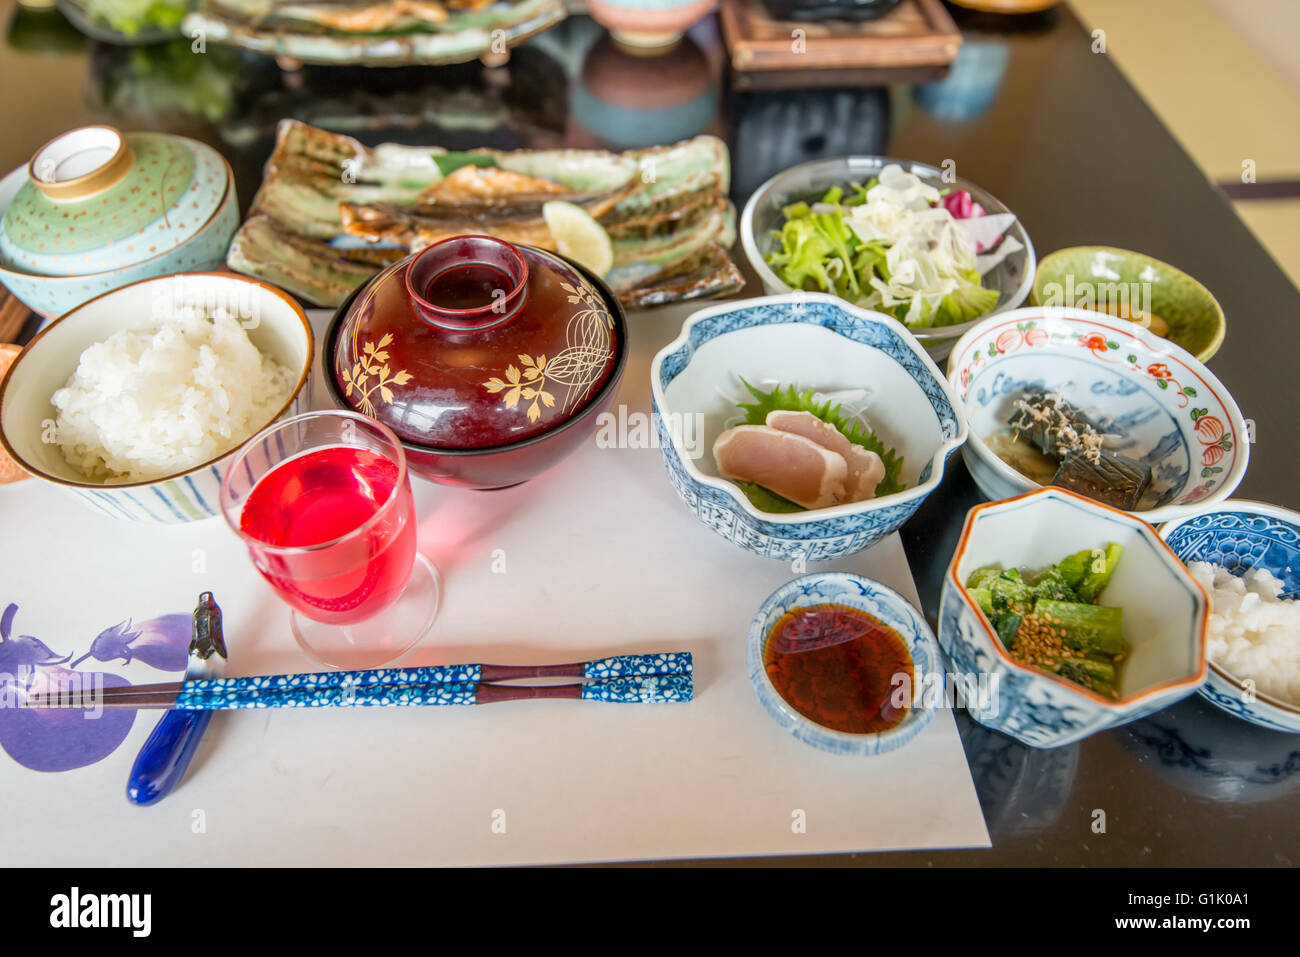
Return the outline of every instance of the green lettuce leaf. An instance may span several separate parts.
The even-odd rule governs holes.
[[[944,296],[933,316],[933,325],[938,326],[953,325],[966,322],[978,318],[993,309],[999,298],[998,290],[980,287],[977,283],[958,288]]]

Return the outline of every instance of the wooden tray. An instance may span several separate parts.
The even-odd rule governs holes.
[[[0,343],[15,343],[21,341],[24,331],[34,317],[32,312],[4,286],[0,285]]]
[[[761,0],[721,0],[721,23],[732,66],[737,71],[888,69],[949,66],[958,54],[962,37],[940,0],[907,0],[882,19],[863,22],[828,20],[812,22],[792,22],[773,19]],[[802,51],[797,51],[795,30],[802,30]]]

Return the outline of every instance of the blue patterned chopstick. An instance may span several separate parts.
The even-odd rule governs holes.
[[[185,683],[172,706],[178,710],[226,710],[287,708],[466,705],[531,698],[562,697],[617,703],[676,703],[690,701],[693,696],[693,680],[690,674],[631,675],[597,680],[581,684],[541,686],[500,685],[473,681],[461,681],[425,684],[382,684],[291,687],[275,685],[227,687],[228,683],[242,679],[197,680]],[[486,688],[493,692],[485,700],[479,696]]]
[[[693,657],[687,652],[616,656],[568,665],[512,666],[473,664],[374,669],[208,679],[186,682],[183,688],[208,687],[229,691],[279,689],[317,692],[332,688],[353,688],[393,685],[424,685],[470,683],[531,677],[566,676],[591,680],[624,677],[693,673]]]
[[[586,662],[522,666],[471,664],[199,679],[189,681],[113,688],[96,695],[40,694],[27,697],[27,707],[175,708],[181,711],[273,707],[314,707],[374,705],[486,703],[544,697],[637,702],[690,700],[693,659],[689,652],[613,656]],[[575,683],[537,686],[500,683],[531,678],[573,678]]]

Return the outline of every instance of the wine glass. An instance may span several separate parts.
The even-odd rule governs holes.
[[[290,629],[307,655],[330,668],[377,668],[398,661],[427,634],[438,611],[440,591],[436,569],[416,548],[417,522],[404,451],[395,434],[381,423],[356,413],[318,410],[277,422],[249,440],[232,459],[221,484],[221,509],[228,524],[242,537],[259,572],[292,608]]]

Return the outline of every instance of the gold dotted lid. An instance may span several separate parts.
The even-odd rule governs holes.
[[[225,161],[210,147],[182,137],[153,133],[124,134],[108,125],[79,128],[56,138],[36,152],[27,168],[28,179],[18,190],[0,222],[0,262],[7,268],[32,274],[60,276],[85,275],[130,266],[166,253],[194,237],[217,211],[229,186]]]

